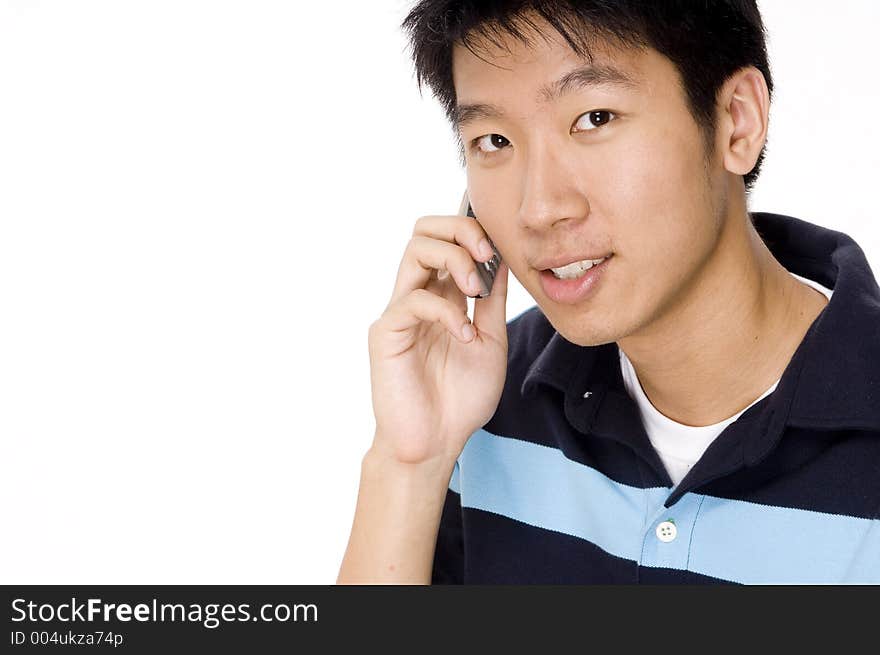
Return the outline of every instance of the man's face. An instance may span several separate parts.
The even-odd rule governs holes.
[[[483,60],[459,45],[453,50],[453,72],[458,105],[484,103],[500,107],[504,116],[478,116],[459,128],[465,150],[469,193],[474,211],[515,275],[563,337],[582,346],[612,342],[641,331],[675,312],[676,301],[685,295],[717,245],[723,221],[726,180],[720,164],[707,167],[700,133],[687,108],[675,65],[654,50],[618,52],[608,49],[594,50],[594,65],[611,65],[638,81],[635,88],[613,85],[577,88],[550,101],[539,99],[538,90],[572,70],[587,65],[558,37],[551,43],[535,37],[531,48],[511,38],[504,41],[510,50],[478,50]],[[545,292],[541,278],[546,262],[564,255],[590,255],[614,253],[604,265],[597,285],[584,297],[572,303],[555,301]]]

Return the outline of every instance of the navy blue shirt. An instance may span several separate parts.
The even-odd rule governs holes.
[[[467,440],[450,479],[434,554],[432,582],[476,584],[692,583],[719,582],[754,584],[807,583],[880,583],[880,288],[861,248],[846,234],[783,215],[753,211],[754,225],[774,257],[788,270],[832,289],[834,294],[808,330],[773,392],[753,405],[720,433],[675,488],[644,428],[635,401],[627,394],[622,377],[617,343],[581,348],[560,336],[536,305],[507,322],[509,347],[506,383],[493,418]]]

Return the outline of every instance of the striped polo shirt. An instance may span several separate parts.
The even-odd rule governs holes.
[[[536,305],[508,321],[508,369],[504,388],[493,418],[470,437],[457,460],[448,487],[434,553],[432,582],[475,584],[704,583],[777,584],[880,583],[880,288],[860,246],[848,235],[784,215],[752,211],[753,223],[770,251],[786,270],[834,291],[832,297],[807,332],[774,389],[745,410],[716,436],[676,486],[646,432],[637,404],[626,390],[617,343],[582,348],[562,338]]]

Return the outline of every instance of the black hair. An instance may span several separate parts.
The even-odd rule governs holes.
[[[560,33],[578,57],[592,61],[592,45],[610,44],[623,49],[653,48],[672,62],[679,73],[688,108],[700,130],[707,159],[714,152],[717,93],[726,80],[743,67],[754,66],[762,73],[771,97],[773,86],[766,48],[766,34],[756,0],[418,0],[400,26],[407,33],[420,94],[423,81],[430,87],[449,117],[459,149],[461,165],[465,165],[464,148],[454,122],[456,101],[452,70],[452,48],[454,44],[462,45],[475,54],[473,43],[481,38],[503,48],[495,37],[507,33],[529,46],[529,41],[521,27],[526,26],[546,37],[528,15],[536,13]],[[743,177],[746,193],[750,191],[759,173],[766,149],[766,142],[752,170]]]

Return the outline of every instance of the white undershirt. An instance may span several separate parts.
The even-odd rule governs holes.
[[[750,407],[774,391],[778,385],[779,379],[759,397],[748,406],[736,414],[720,422],[705,426],[688,426],[672,420],[661,413],[651,404],[642,387],[632,364],[623,351],[619,349],[621,367],[624,383],[629,394],[637,403],[644,426],[651,442],[658,453],[674,484],[677,485],[718,434]],[[797,279],[822,293],[830,300],[833,291],[818,283],[790,272]]]

